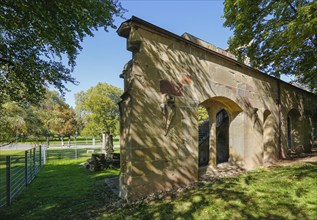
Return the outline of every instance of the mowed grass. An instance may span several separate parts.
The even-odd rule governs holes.
[[[0,156],[15,155],[20,155],[24,154],[25,151],[23,150],[0,150]]]
[[[104,181],[106,177],[118,176],[119,171],[118,169],[106,170],[102,172],[91,172],[79,164],[85,160],[51,160],[39,173],[37,177],[23,192],[18,198],[14,200],[11,207],[4,207],[0,209],[0,219],[75,219],[90,218],[95,215],[96,208],[103,206],[105,196],[109,202],[114,195],[104,186]]]
[[[122,208],[113,208],[112,203],[118,200],[104,184],[104,178],[118,175],[119,170],[107,170],[103,172],[93,173],[78,165],[78,161],[60,161],[46,165],[35,180],[13,204],[11,208],[7,207],[0,209],[1,219],[310,219],[315,220],[317,216],[317,164],[301,164],[293,166],[270,169],[259,169],[234,177],[219,179],[212,182],[200,183],[176,196],[171,196],[167,199],[134,205],[129,205]]]
[[[260,169],[243,174],[235,177],[219,179],[214,182],[202,183],[195,187],[184,192],[175,198],[171,198],[156,202],[142,204],[137,207],[133,207],[127,208],[110,213],[105,213],[97,219],[310,219],[314,220],[317,219],[317,164],[301,164],[301,165],[271,169]]]

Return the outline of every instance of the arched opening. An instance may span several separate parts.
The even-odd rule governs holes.
[[[265,110],[263,114],[263,153],[264,151],[263,158],[264,162],[272,162],[276,160],[278,155],[277,148],[277,137],[276,135],[278,131],[277,130],[277,124],[273,114],[268,110]]]
[[[288,148],[290,148],[295,147],[295,146],[299,141],[299,129],[298,131],[299,123],[300,114],[299,111],[296,109],[292,109],[288,112],[287,119],[287,144]]]
[[[233,155],[234,160],[239,160],[240,156],[236,157],[235,154],[231,155],[231,145],[235,152],[239,153],[243,150],[239,144],[239,140],[235,137],[241,136],[243,137],[245,135],[239,135],[240,132],[243,132],[243,129],[238,130],[234,129],[232,138],[230,138],[229,131],[231,124],[239,114],[242,110],[235,102],[230,99],[223,97],[218,96],[206,100],[199,105],[202,106],[198,108],[198,113],[201,107],[203,107],[207,110],[208,114],[208,119],[207,117],[202,120],[198,116],[199,132],[199,167],[207,166],[217,166],[217,164],[223,163],[231,161],[232,157]],[[243,127],[243,118],[240,119],[242,120],[238,120],[234,127],[242,125]],[[238,147],[238,149],[234,148]]]
[[[216,154],[217,164],[221,163],[228,162],[229,158],[229,117],[227,112],[223,109],[221,109],[216,115],[216,131],[217,135],[216,146]]]

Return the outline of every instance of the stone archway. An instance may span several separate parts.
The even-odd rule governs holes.
[[[205,122],[206,123],[206,129],[208,129],[208,138],[209,139],[205,138],[205,142],[199,142],[199,163],[205,158],[207,158],[205,154],[208,153],[209,162],[203,164],[204,166],[208,165],[214,167],[221,163],[228,162],[233,158],[242,158],[236,156],[234,152],[239,152],[235,148],[236,145],[235,142],[239,142],[240,140],[234,138],[234,136],[239,136],[239,132],[244,130],[238,129],[233,133],[232,132],[233,137],[230,137],[230,132],[229,132],[232,123],[242,110],[238,104],[232,100],[226,97],[218,96],[208,99],[201,103],[208,111],[209,117],[209,121]],[[200,126],[199,130],[203,130]],[[202,150],[206,150],[202,153],[201,152]],[[232,124],[234,128],[235,123]],[[201,163],[198,164],[201,166]]]

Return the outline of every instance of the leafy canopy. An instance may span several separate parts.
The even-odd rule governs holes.
[[[116,0],[74,0],[70,1],[40,0],[2,0],[0,8],[0,104],[9,99],[15,101],[27,101],[38,102],[40,98],[44,97],[45,89],[45,85],[53,85],[62,92],[66,90],[65,82],[76,83],[76,80],[71,76],[71,72],[76,64],[75,60],[79,52],[82,48],[80,45],[86,35],[93,36],[93,32],[101,27],[115,27],[113,18],[116,16],[122,16],[124,10]]]
[[[35,109],[38,117],[41,121],[43,123],[44,131],[43,135],[47,137],[50,136],[57,135],[61,137],[69,137],[74,135],[78,128],[78,124],[75,116],[75,112],[65,101],[56,91],[47,91],[45,97]]]
[[[76,113],[79,117],[78,121],[81,121],[83,125],[83,128],[81,132],[82,135],[91,136],[97,136],[104,132],[109,132],[114,135],[118,135],[119,125],[119,109],[117,104],[120,100],[121,93],[123,93],[121,89],[106,83],[99,83],[94,87],[92,87],[85,92],[81,91],[75,95],[76,101]]]
[[[224,12],[225,21],[224,25],[231,28],[234,32],[234,36],[229,41],[229,50],[237,56],[240,61],[248,57],[250,58],[251,65],[279,78],[280,74],[292,75],[297,83],[303,85],[311,91],[317,92],[317,1],[313,0],[248,0],[226,0],[224,4],[225,7]]]
[[[9,143],[13,141],[17,138],[19,139],[24,138],[37,139],[43,137],[47,137],[57,135],[62,137],[65,136],[70,136],[74,135],[78,127],[75,116],[75,112],[56,91],[47,91],[43,100],[37,105],[30,105],[26,103],[19,103],[12,101],[2,104],[1,108],[2,110],[0,120],[0,143]]]
[[[37,135],[41,133],[41,129],[42,125],[41,123],[35,115],[33,109],[30,107],[25,107],[20,106],[15,102],[8,102],[2,105],[2,114],[0,118],[0,143],[5,142],[10,142],[14,141],[18,137],[23,136],[29,134]]]

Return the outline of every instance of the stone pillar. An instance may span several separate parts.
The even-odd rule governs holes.
[[[209,140],[210,146],[209,165],[215,167],[216,167],[217,163],[216,150],[216,143],[217,139],[216,130],[216,112],[214,111],[210,111],[209,113],[210,127],[210,131]]]

